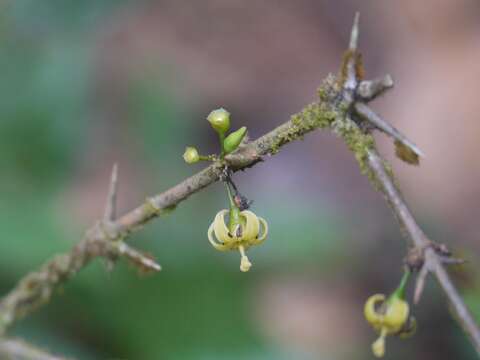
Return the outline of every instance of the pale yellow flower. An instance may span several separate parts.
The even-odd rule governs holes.
[[[246,210],[239,212],[240,221],[231,232],[225,222],[225,216],[230,211],[225,209],[218,212],[208,230],[208,238],[213,247],[220,251],[224,251],[238,249],[241,255],[241,261],[240,270],[244,272],[248,271],[252,265],[244,252],[251,246],[257,245],[261,243],[266,239],[268,232],[268,223],[262,218],[257,216],[251,211]]]
[[[364,314],[366,319],[380,335],[378,339],[372,344],[372,350],[375,356],[379,357],[383,357],[385,353],[385,338],[389,335],[397,335],[402,336],[411,335],[415,331],[416,323],[414,318],[409,316],[409,304],[398,296],[392,296],[387,301],[385,295],[381,294],[375,294],[366,301],[364,308]]]

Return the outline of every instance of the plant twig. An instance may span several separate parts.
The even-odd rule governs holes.
[[[393,178],[393,172],[387,162],[378,153],[374,143],[370,143],[366,158],[359,162],[366,161],[367,170],[375,188],[381,191],[400,225],[401,231],[414,247],[421,250],[423,257],[423,264],[417,280],[417,284],[415,292],[415,302],[418,302],[424,287],[426,277],[429,272],[433,273],[450,304],[454,313],[454,317],[459,323],[464,331],[469,337],[476,351],[480,356],[480,330],[468,308],[451,281],[443,265],[445,263],[451,263],[450,257],[445,258],[441,251],[446,251],[428,239],[416,221],[403,198]],[[367,121],[405,145],[418,155],[423,156],[422,152],[410,141],[392,126],[382,119],[361,101],[370,100],[394,85],[389,86],[380,86],[372,87],[377,93],[373,91],[367,96],[355,96],[349,107],[353,107],[354,112],[351,116],[359,115],[361,120]],[[354,81],[357,90],[359,85],[358,76],[351,76],[344,84],[344,92],[350,92]],[[356,16],[352,32],[351,42],[358,43],[358,20]],[[347,63],[342,66],[358,69],[358,63],[354,66]],[[352,62],[358,61],[356,57],[349,57]],[[350,45],[349,51],[358,51]],[[370,132],[369,128],[365,126],[366,132]],[[345,121],[349,121],[348,114]],[[452,261],[457,262],[457,258]]]
[[[108,193],[107,198],[104,214],[104,221],[111,221],[115,219],[116,215],[117,198],[118,186],[118,165],[115,163],[113,167],[111,176],[110,185]]]
[[[416,296],[417,303],[425,282],[425,278],[428,272],[432,272],[435,276],[439,284],[450,303],[456,319],[470,338],[478,354],[480,354],[480,331],[472,315],[461,297],[451,281],[439,257],[432,248],[429,247],[429,241],[416,222],[414,218],[391,178],[386,172],[381,158],[375,150],[371,150],[369,154],[369,164],[372,170],[376,175],[378,180],[382,185],[383,193],[392,210],[400,224],[404,234],[411,240],[416,247],[425,247],[425,262],[419,275]]]
[[[51,354],[46,351],[28,343],[23,340],[19,339],[9,338],[0,338],[0,359],[9,360],[68,360],[66,358]]]

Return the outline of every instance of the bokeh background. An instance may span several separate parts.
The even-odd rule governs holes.
[[[266,1],[214,0],[202,1],[52,0],[0,0],[0,289],[3,294],[22,276],[56,253],[68,250],[101,214],[113,162],[120,166],[120,210],[124,213],[150,195],[166,189],[202,167],[185,165],[181,157],[186,145],[195,145],[205,153],[216,151],[216,137],[204,119],[211,109],[224,106],[232,113],[234,126],[247,125],[253,139],[279,124],[314,98],[317,85],[330,72],[336,72],[348,39],[354,12],[361,10],[361,44],[368,76],[373,77],[389,73],[396,79],[396,88],[375,103],[375,108],[421,147],[427,156],[420,167],[409,167],[394,158],[390,140],[378,135],[382,153],[392,160],[405,196],[427,233],[470,261],[461,269],[452,269],[452,276],[480,320],[479,250],[480,168],[479,160],[480,4],[475,0],[333,1]],[[268,220],[271,230],[268,242],[248,252],[255,266],[246,275],[238,272],[239,254],[215,252],[207,242],[206,231],[216,212],[227,205],[223,187],[219,183],[192,197],[169,216],[156,221],[131,238],[135,245],[154,254],[163,266],[162,273],[143,277],[122,260],[110,273],[98,260],[58,291],[51,304],[17,324],[12,333],[66,355],[82,359],[259,359],[371,359],[370,344],[376,337],[361,315],[365,299],[373,293],[390,291],[397,285],[406,248],[397,226],[381,196],[374,192],[341,141],[328,132],[312,134],[247,172],[235,176],[242,191],[255,201],[253,210]],[[410,340],[387,339],[388,359],[475,359],[472,348],[451,318],[439,289],[430,281],[420,305],[413,308],[419,324],[418,333]]]

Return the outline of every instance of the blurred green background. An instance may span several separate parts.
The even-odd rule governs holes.
[[[393,159],[406,195],[431,238],[447,243],[470,260],[470,264],[452,274],[478,317],[480,313],[477,260],[479,251],[476,217],[479,197],[477,164],[469,159],[478,149],[476,142],[468,143],[468,133],[480,135],[480,126],[461,114],[456,120],[462,124],[455,137],[463,144],[447,149],[432,137],[452,141],[449,129],[429,128],[430,121],[441,121],[435,109],[461,107],[468,114],[477,114],[478,102],[469,95],[454,99],[446,93],[424,90],[430,101],[420,101],[415,89],[434,85],[442,76],[449,89],[457,84],[447,74],[480,80],[474,69],[445,54],[477,54],[479,43],[469,40],[479,36],[479,5],[469,1],[454,2],[455,11],[444,1],[440,7],[408,1],[387,5],[365,0],[361,6],[352,1],[270,1],[247,4],[241,1],[120,1],[0,0],[0,291],[7,292],[19,278],[57,253],[68,250],[101,214],[113,162],[120,164],[120,210],[128,211],[153,193],[161,192],[202,167],[185,165],[181,157],[186,145],[195,145],[205,154],[216,150],[216,138],[204,119],[211,109],[222,106],[230,110],[234,126],[247,125],[253,138],[259,136],[311,101],[322,78],[337,69],[355,10],[362,11],[362,43],[368,73],[376,77],[387,71],[395,76],[398,88],[379,102],[379,108],[427,152],[427,165],[412,169]],[[368,359],[375,335],[362,318],[363,303],[370,294],[391,291],[400,279],[405,244],[381,196],[375,194],[342,143],[331,134],[315,134],[282,150],[277,156],[236,177],[242,192],[255,201],[253,210],[270,223],[269,240],[248,252],[254,268],[247,274],[239,273],[239,254],[215,252],[207,242],[206,231],[216,212],[228,205],[223,187],[217,183],[189,199],[170,215],[150,224],[130,239],[134,245],[155,255],[164,271],[144,277],[122,260],[110,273],[98,259],[57,292],[50,304],[17,324],[11,333],[58,353],[81,359]],[[420,325],[417,334],[410,340],[387,339],[387,359],[475,359],[471,346],[451,318],[438,288],[430,283],[420,305],[413,309]],[[453,178],[442,151],[449,151],[458,167]],[[380,138],[382,149],[393,160],[391,144]],[[413,118],[402,109],[418,109],[423,118]],[[421,64],[438,70],[430,79]],[[432,19],[427,25],[419,18],[427,13]],[[410,59],[397,60],[407,52]]]

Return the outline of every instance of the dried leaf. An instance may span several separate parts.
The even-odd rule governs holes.
[[[419,165],[419,158],[418,154],[413,151],[412,149],[401,142],[397,140],[395,140],[395,152],[396,156],[407,163],[414,165]]]

